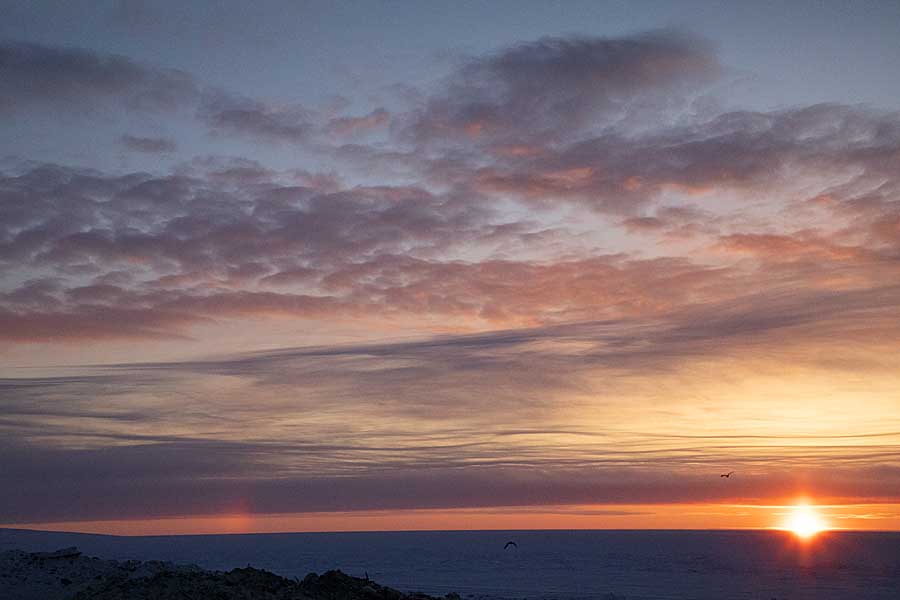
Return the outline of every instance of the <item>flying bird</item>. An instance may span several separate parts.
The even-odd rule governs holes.
[[[723,474],[720,475],[720,477],[725,478],[730,478],[731,475],[735,473],[735,471],[730,471],[730,472]]]
[[[512,541],[508,541],[506,544],[505,543],[504,550],[508,549],[511,546],[516,548],[517,549],[518,547],[516,542]]]

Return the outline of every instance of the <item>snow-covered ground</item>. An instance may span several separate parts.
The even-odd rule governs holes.
[[[163,560],[221,570],[251,565],[290,577],[337,568],[354,575],[367,574],[380,583],[403,590],[442,594],[453,591],[466,595],[514,598],[722,599],[897,600],[900,596],[900,533],[827,532],[805,545],[784,532],[692,531],[571,531],[276,534],[203,536],[118,537],[10,530],[0,530],[0,550],[15,548],[38,552],[76,545],[87,554],[112,559]],[[518,548],[503,548],[510,539],[517,542]]]

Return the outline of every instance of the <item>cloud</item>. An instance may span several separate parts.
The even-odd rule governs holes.
[[[8,294],[10,309],[4,316],[12,324],[0,336],[4,340],[29,341],[24,332],[30,329],[36,334],[31,341],[43,341],[50,335],[59,340],[98,337],[157,337],[168,331],[175,335],[185,335],[184,327],[210,319],[277,317],[308,319],[331,318],[360,318],[366,315],[403,320],[415,315],[479,321],[495,325],[530,324],[588,318],[661,314],[683,304],[692,294],[705,294],[708,301],[735,293],[728,288],[717,292],[714,286],[725,282],[726,273],[672,262],[621,262],[611,258],[537,265],[524,262],[496,261],[473,264],[419,260],[392,255],[379,255],[365,262],[341,263],[304,269],[291,268],[266,275],[271,269],[255,268],[250,271],[250,281],[241,280],[232,270],[186,272],[184,276],[168,275],[131,290],[109,285],[78,286],[62,294],[34,293],[26,286]],[[104,242],[79,238],[79,244],[90,241],[91,252],[79,245],[78,261],[107,257],[116,263],[115,248]],[[133,310],[132,319],[104,324],[94,336],[90,330],[105,309]],[[257,291],[252,289],[255,279],[263,285],[300,285],[311,293]],[[140,242],[140,247],[157,253],[158,242],[147,245]],[[57,309],[51,313],[43,308],[49,303]],[[635,277],[642,277],[643,285],[634,284]],[[137,258],[128,245],[128,255]],[[70,327],[58,326],[68,320]]]
[[[299,105],[270,105],[257,100],[239,97],[222,93],[208,95],[200,107],[199,116],[215,133],[237,135],[268,142],[297,144],[309,140],[316,130],[311,112]]]
[[[90,335],[88,327],[55,327],[66,319],[95,323],[94,313],[108,306],[135,312],[134,326],[122,326],[121,337],[187,335],[190,325],[216,319],[268,317],[312,319],[373,317],[397,320],[451,318],[478,328],[612,318],[645,318],[768,292],[788,284],[815,293],[862,291],[896,275],[896,174],[891,169],[900,139],[892,115],[831,105],[766,114],[732,114],[636,140],[596,138],[534,156],[524,155],[497,159],[524,174],[496,179],[486,166],[475,173],[482,192],[462,185],[437,194],[424,186],[359,186],[343,190],[335,177],[322,181],[297,172],[278,173],[250,160],[198,159],[167,176],[138,173],[116,175],[44,165],[0,178],[3,224],[0,234],[0,267],[29,282],[28,271],[45,270],[57,277],[54,289],[23,283],[4,292],[4,316],[69,340]],[[529,219],[505,216],[498,190],[526,193],[529,203],[582,197],[581,202],[611,202],[603,211],[633,213],[639,205],[649,209],[619,221],[625,231],[706,245],[707,257],[665,256],[649,259],[584,250],[571,244],[570,223],[552,229]],[[655,208],[651,201],[669,188],[767,193],[766,202],[777,205],[790,196],[806,220],[827,217],[819,227],[771,229],[771,219],[735,216],[704,204],[703,197],[685,205],[677,195]],[[104,277],[127,268],[135,275],[129,285],[111,287]],[[499,247],[532,248],[528,258],[497,257]],[[27,341],[20,327],[9,327],[6,339]],[[537,244],[567,251],[543,257]],[[116,328],[100,327],[99,338],[113,337]],[[750,168],[759,153],[764,164]]]
[[[109,100],[130,109],[157,111],[170,111],[195,101],[197,88],[192,78],[184,72],[147,66],[118,55],[99,54],[88,50],[47,46],[31,43],[5,41],[0,44],[0,110],[16,111],[45,105],[57,109],[73,105],[83,108],[98,100]]]
[[[62,342],[76,340],[140,339],[154,339],[180,337],[179,331],[185,326],[205,321],[205,317],[169,311],[161,311],[150,308],[120,309],[107,305],[88,304],[71,307],[61,311],[43,312],[34,310],[26,311],[0,310],[0,326],[4,330],[0,338],[7,342]]]
[[[390,113],[383,108],[378,108],[366,115],[358,117],[337,117],[330,120],[324,129],[332,135],[341,136],[353,136],[365,134],[387,126],[390,121]]]
[[[91,172],[44,167],[6,177],[0,182],[5,220],[0,251],[10,267],[26,263],[63,266],[92,261],[99,265],[141,264],[163,270],[169,265],[186,271],[260,259],[268,261],[333,259],[386,250],[448,243],[462,235],[477,235],[480,223],[490,217],[488,210],[410,187],[362,187],[334,192],[272,180],[273,174],[250,164],[232,164],[221,168],[216,165],[202,173],[153,176],[141,173],[110,177]]]
[[[516,140],[534,138],[556,141],[572,136],[580,137],[595,129],[608,126],[642,105],[657,103],[677,92],[714,77],[720,70],[707,42],[684,33],[662,30],[621,38],[548,38],[515,46],[485,57],[468,60],[452,73],[443,93],[432,96],[411,122],[411,135],[421,141],[459,138],[480,141]]]
[[[120,144],[124,147],[135,152],[150,153],[171,153],[177,151],[177,144],[172,140],[164,138],[153,138],[134,136],[127,134],[120,137]]]
[[[896,179],[891,171],[900,134],[897,130],[898,115],[849,106],[821,105],[768,113],[737,112],[720,115],[690,125],[658,128],[637,136],[614,131],[525,154],[499,156],[474,171],[473,186],[486,193],[517,196],[536,206],[552,206],[562,201],[582,203],[599,211],[617,214],[638,212],[667,193],[702,199],[725,193],[770,196],[789,193],[790,187],[817,182],[824,191],[836,182],[861,177],[870,180]]]
[[[582,323],[392,343],[283,349],[202,360],[82,368],[79,375],[0,380],[4,465],[0,480],[9,491],[0,501],[6,522],[219,514],[240,510],[251,513],[571,504],[772,501],[801,489],[820,498],[863,498],[875,502],[891,502],[899,474],[893,466],[899,432],[878,416],[880,406],[862,402],[852,416],[827,402],[806,406],[777,397],[773,413],[757,401],[753,420],[739,418],[747,408],[744,397],[717,396],[699,424],[686,413],[694,405],[664,391],[672,385],[689,395],[724,376],[744,380],[759,376],[758,367],[735,367],[748,359],[815,367],[815,344],[844,329],[829,351],[837,358],[856,355],[851,340],[862,340],[874,311],[896,324],[896,291],[880,294],[834,295],[829,303],[800,299],[758,298],[658,319]],[[813,410],[820,424],[839,417],[841,427],[802,431],[784,424],[807,419]],[[737,485],[714,485],[723,463],[742,472]],[[886,363],[870,367],[888,389],[896,382],[896,368]],[[819,376],[834,377],[827,367],[811,371]]]
[[[794,490],[799,482],[786,474],[767,478],[748,478],[728,487],[709,485],[709,477],[685,474],[675,478],[642,470],[589,465],[535,472],[512,466],[486,466],[482,468],[444,469],[425,466],[404,472],[301,478],[252,476],[253,455],[268,449],[263,445],[194,442],[188,443],[148,444],[113,450],[37,451],[28,459],[27,468],[20,468],[23,450],[5,448],[4,453],[15,461],[18,483],[0,501],[6,523],[165,517],[193,515],[274,514],[305,512],[432,508],[521,507],[564,504],[719,502],[769,502],[780,496],[758,492],[761,483],[779,491]],[[897,485],[898,472],[888,467],[857,472],[838,470],[815,486],[820,498],[853,496],[874,499],[885,492],[883,486],[871,483],[875,476]],[[66,496],[67,503],[47,503],[48,496]],[[35,472],[56,474],[39,482],[32,478]],[[286,452],[318,452],[301,446]]]
[[[96,110],[98,106],[110,106],[155,113],[169,113],[185,108],[194,110],[196,118],[215,134],[243,137],[269,143],[299,143],[309,141],[323,129],[320,116],[300,105],[261,100],[202,84],[191,75],[182,71],[145,64],[123,56],[82,49],[12,41],[0,41],[0,111],[7,112],[49,108],[56,112]],[[361,117],[335,117],[327,125],[326,132],[336,135],[348,136],[385,125],[389,117],[383,108]],[[118,142],[132,151],[155,153],[175,151],[175,141],[123,135]]]

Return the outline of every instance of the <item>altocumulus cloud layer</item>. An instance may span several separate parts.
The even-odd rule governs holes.
[[[217,142],[298,154],[294,168],[274,167],[259,157],[204,155],[157,163],[154,157],[176,155],[184,145],[178,136],[118,131],[112,143],[134,155],[148,157],[145,169],[95,169],[15,157],[0,171],[0,341],[8,354],[42,348],[62,356],[83,344],[181,344],[195,359],[147,362],[138,351],[124,364],[58,370],[38,377],[19,370],[0,382],[3,466],[0,514],[5,522],[357,509],[773,499],[802,487],[829,498],[892,503],[899,485],[897,404],[900,279],[900,114],[858,106],[823,104],[762,112],[717,109],[708,96],[724,70],[706,41],[681,32],[658,31],[621,38],[547,38],[461,60],[428,89],[409,90],[387,105],[310,107],[206,86],[194,75],[86,50],[12,42],[0,43],[0,111],[35,118],[85,119],[84,107],[102,104],[149,119],[184,118],[194,133]],[[211,343],[218,328],[249,334],[274,322],[317,331],[316,344],[240,354]],[[344,323],[379,332],[386,324],[402,341],[347,344],[320,332]],[[723,464],[742,471],[742,479],[727,489],[707,481]]]

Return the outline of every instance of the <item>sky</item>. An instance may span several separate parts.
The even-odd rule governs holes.
[[[13,2],[0,22],[0,484],[0,525],[126,534],[397,529],[666,528],[775,528],[799,501],[814,504],[833,528],[900,530],[900,76],[900,5],[895,2],[500,2]]]

